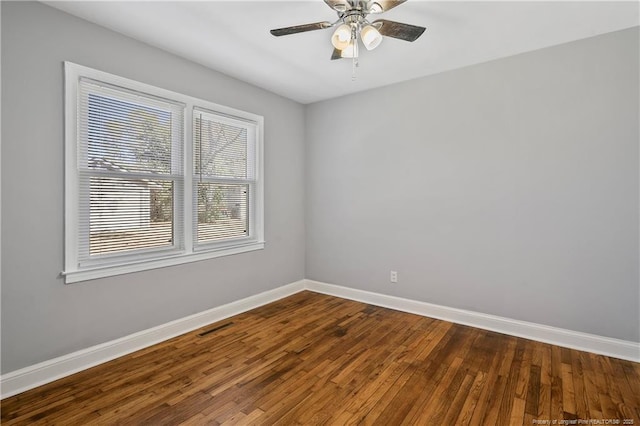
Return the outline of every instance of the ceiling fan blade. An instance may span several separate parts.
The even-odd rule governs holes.
[[[405,2],[407,0],[376,0],[371,2],[370,3],[369,8],[372,12],[370,13],[380,13],[385,12]],[[373,5],[377,3],[378,7]]]
[[[344,12],[348,9],[350,8],[349,2],[346,0],[324,0],[326,4],[334,10],[338,12]]]
[[[373,22],[378,28],[379,32],[384,36],[396,38],[407,41],[413,42],[422,35],[426,28],[398,22],[380,19]]]
[[[288,27],[277,29],[273,29],[269,32],[275,36],[281,36],[322,29],[328,28],[332,26],[332,24],[326,21],[322,22],[319,22]]]
[[[341,54],[341,50],[334,48],[334,49],[331,56],[331,60],[335,60],[340,59],[342,58]]]

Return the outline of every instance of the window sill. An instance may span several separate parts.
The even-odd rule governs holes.
[[[231,246],[212,250],[203,251],[187,254],[176,255],[158,259],[139,261],[113,266],[113,265],[81,269],[81,270],[64,271],[61,275],[65,277],[65,284],[68,284],[90,280],[142,271],[188,263],[247,252],[264,249],[265,242],[263,241]]]

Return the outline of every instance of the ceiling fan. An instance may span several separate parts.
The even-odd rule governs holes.
[[[279,36],[329,28],[337,26],[331,38],[334,49],[331,56],[332,60],[343,58],[354,58],[354,66],[357,66],[359,38],[367,50],[373,50],[382,42],[382,35],[412,42],[421,36],[426,29],[422,27],[383,19],[378,19],[372,22],[368,21],[367,17],[385,12],[405,2],[407,0],[324,0],[326,4],[337,13],[338,19],[333,23],[325,21],[270,30],[272,35]]]

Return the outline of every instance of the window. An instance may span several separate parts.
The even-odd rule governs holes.
[[[79,78],[78,131],[79,225],[79,242],[78,259],[80,267],[100,262],[104,259],[115,261],[122,255],[124,260],[135,253],[155,256],[158,251],[183,249],[181,210],[174,200],[183,199],[183,115],[184,105],[154,98],[84,78]]]
[[[67,283],[188,262],[263,248],[262,122],[262,117],[122,78],[67,62],[65,66],[66,83],[65,126],[66,151],[65,192],[65,277]]]
[[[197,188],[195,192],[197,209],[197,225],[194,239],[198,246],[221,240],[247,236],[254,225],[251,222],[251,196],[255,191],[255,164],[252,160],[255,156],[255,125],[231,118],[224,117],[202,110],[196,109],[193,116],[195,152],[194,157],[194,178],[197,182]]]

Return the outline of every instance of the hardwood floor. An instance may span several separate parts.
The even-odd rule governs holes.
[[[610,424],[640,424],[640,364],[563,348],[314,293],[304,292],[231,318],[2,401],[1,418],[3,425],[28,424],[84,425],[91,424],[161,425],[168,424],[295,424],[466,425],[529,425],[556,420],[556,424],[599,424],[577,422],[593,419],[611,420]]]

